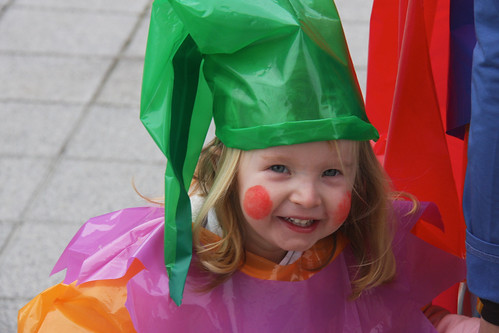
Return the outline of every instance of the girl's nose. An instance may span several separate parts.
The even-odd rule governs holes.
[[[305,208],[312,208],[321,205],[321,199],[318,190],[313,182],[298,182],[294,187],[290,196],[290,201],[296,204],[300,205]]]

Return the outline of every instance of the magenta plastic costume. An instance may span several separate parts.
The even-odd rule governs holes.
[[[138,259],[145,267],[127,283],[127,307],[137,332],[308,332],[435,332],[435,329],[422,313],[421,308],[430,302],[433,297],[465,276],[463,261],[424,243],[408,232],[424,211],[426,221],[431,220],[431,210],[425,205],[414,215],[403,217],[412,206],[406,202],[395,202],[395,210],[400,222],[393,245],[397,261],[397,275],[394,282],[365,291],[355,302],[346,300],[351,293],[350,282],[355,263],[349,245],[327,266],[307,280],[292,282],[261,280],[238,272],[226,282],[208,293],[200,293],[196,291],[203,279],[193,264],[189,271],[183,303],[179,308],[168,296],[168,279],[163,261],[163,209],[150,207],[126,209],[91,219],[80,230],[68,246],[54,268],[54,272],[67,268],[65,283],[115,279],[124,275],[134,259]]]

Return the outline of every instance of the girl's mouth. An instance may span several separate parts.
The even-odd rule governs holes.
[[[296,226],[303,227],[303,228],[311,226],[313,223],[317,221],[318,220],[308,219],[300,219],[288,217],[282,217],[282,219]]]

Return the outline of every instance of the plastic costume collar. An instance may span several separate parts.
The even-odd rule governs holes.
[[[247,150],[308,142],[340,139],[359,140],[377,139],[378,134],[365,115],[363,101],[350,57],[337,11],[332,0],[253,0],[214,0],[192,1],[156,0],[153,5],[144,69],[141,103],[141,120],[168,160],[165,177],[165,263],[169,276],[171,297],[179,306],[192,254],[191,208],[187,193],[211,119],[215,121],[217,137],[228,147]]]

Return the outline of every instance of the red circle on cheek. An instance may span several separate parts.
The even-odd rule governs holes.
[[[262,185],[258,185],[252,187],[247,190],[244,196],[243,204],[243,208],[247,215],[255,219],[262,219],[269,215],[272,209],[272,202],[268,193],[266,189]]]
[[[340,222],[344,222],[348,216],[350,211],[351,205],[351,192],[349,191],[338,206],[336,215],[337,217],[337,221]]]

